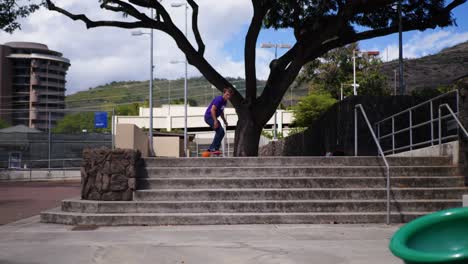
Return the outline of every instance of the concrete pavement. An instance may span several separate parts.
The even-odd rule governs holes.
[[[0,263],[9,264],[110,263],[141,263],[182,264],[201,263],[205,264],[236,263],[279,263],[283,264],[296,263],[345,264],[401,264],[402,262],[391,254],[388,248],[389,239],[399,226],[371,225],[239,225],[201,226],[101,227],[91,230],[73,231],[74,227],[70,226],[38,223],[40,217],[36,216],[0,227]]]

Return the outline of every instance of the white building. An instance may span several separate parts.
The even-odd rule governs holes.
[[[153,108],[153,128],[157,130],[165,130],[169,132],[175,129],[180,130],[184,130],[184,105],[164,105],[158,108]],[[204,115],[207,107],[195,107],[187,106],[187,127],[190,134],[195,134],[195,143],[198,145],[209,145],[213,139],[214,135],[214,131],[208,131],[208,126],[204,120]],[[139,108],[139,116],[115,116],[115,124],[133,124],[141,128],[149,128],[149,108]],[[224,111],[229,127],[226,134],[225,139],[228,143],[227,148],[234,142],[234,133],[238,118],[234,108],[225,108]],[[284,110],[277,110],[276,120],[277,118],[278,133],[282,133],[286,137],[289,131],[289,127],[293,120],[292,112]],[[265,130],[271,132],[275,121],[275,115],[268,121]],[[262,140],[261,145],[265,144],[265,139]]]

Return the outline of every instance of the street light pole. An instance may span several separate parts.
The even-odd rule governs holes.
[[[186,157],[190,156],[189,155],[187,151],[187,96],[188,92],[187,85],[187,81],[188,61],[186,56],[185,61],[185,69],[184,90],[184,152]],[[187,29],[187,12],[188,6],[186,2],[184,3],[174,3],[170,5],[173,7],[179,7],[184,6],[185,8],[185,37],[188,38]]]
[[[149,146],[150,156],[155,156],[153,144],[153,75],[154,77],[153,72],[154,68],[153,63],[153,28],[151,28],[150,33],[150,72],[149,93],[149,107],[150,111],[149,116],[150,121],[149,136]],[[151,18],[153,18],[153,10],[151,7]]]
[[[398,6],[399,26],[399,70],[400,86],[399,91],[400,89],[400,95],[404,95],[405,93],[404,79],[403,70],[403,58],[402,39],[402,5],[401,0],[398,0]]]
[[[356,54],[363,54],[371,56],[375,56],[379,55],[379,51],[361,51],[354,49],[353,50],[353,57],[352,55],[353,61],[353,89],[353,93],[355,97],[357,94],[357,87],[359,87],[359,84],[356,84]]]
[[[150,35],[150,69],[149,90],[149,100],[148,98],[149,104],[149,131],[148,135],[149,141],[149,154],[150,156],[154,156],[153,140],[153,72],[154,68],[153,59],[153,28],[152,30],[151,28],[150,33],[146,33],[139,31],[135,31],[131,33],[134,36],[139,36],[147,34]],[[151,8],[151,17],[153,17],[153,11]]]
[[[275,43],[276,44],[268,43],[263,43],[262,45],[261,43],[261,48],[275,48],[275,61],[277,58],[277,48],[282,48],[287,49],[291,48],[291,45],[287,44],[283,44]],[[273,136],[273,140],[276,141],[277,139],[277,112],[275,109],[274,118],[274,128],[273,132],[274,132]],[[292,94],[291,92],[291,96],[292,98]]]
[[[353,95],[355,96],[357,95],[356,82],[356,71],[355,67],[356,68],[355,64],[356,58],[356,52],[354,48],[353,51],[353,58],[352,56],[353,60]]]

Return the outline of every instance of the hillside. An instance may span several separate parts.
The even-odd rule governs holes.
[[[455,80],[468,75],[468,42],[467,42],[448,48],[447,48],[436,54],[415,59],[404,60],[404,74],[407,91],[410,92],[416,89],[417,90],[426,88],[435,89],[440,86],[446,86],[452,84]],[[393,91],[394,83],[394,69],[396,69],[398,75],[398,60],[395,60],[382,64],[382,71],[387,77],[388,85]],[[398,88],[398,76],[397,78],[397,90]]]
[[[149,81],[130,81],[126,82],[114,82],[69,95],[66,98],[66,108],[72,108],[109,109],[116,105],[120,105],[134,103],[143,103],[148,100],[148,93]],[[155,106],[159,106],[162,104],[166,104],[170,101],[173,103],[179,103],[183,102],[184,88],[184,79],[173,80],[161,79],[155,79],[154,82],[153,98]],[[197,105],[208,105],[214,96],[221,93],[217,90],[211,88],[211,84],[202,77],[188,79],[188,96],[189,100]],[[239,91],[243,93],[245,88],[243,79],[228,78],[229,81],[234,84]],[[264,81],[259,81],[259,86],[264,84]]]
[[[464,76],[468,75],[468,41],[450,48],[445,49],[436,54],[416,59],[404,60],[405,80],[408,92],[425,88],[435,89],[440,86],[445,86]],[[66,96],[66,108],[110,109],[115,105],[120,105],[134,103],[142,103],[148,100],[148,81],[130,81],[126,82],[114,82]],[[154,103],[156,107],[170,102],[175,103],[181,103],[183,99],[184,79],[175,80],[157,79],[154,82]],[[211,84],[202,77],[188,79],[188,99],[198,105],[204,106],[209,104],[211,99],[220,92],[211,88]],[[286,106],[296,103],[298,99],[308,93],[307,85],[303,84],[286,92],[282,103]],[[398,60],[383,63],[381,69],[383,74],[387,76],[387,81],[389,89],[393,90],[394,84],[394,69],[398,69]],[[241,93],[245,93],[245,79],[228,78]],[[266,81],[258,81],[259,89],[259,94]]]

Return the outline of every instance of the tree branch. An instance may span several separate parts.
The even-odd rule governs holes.
[[[196,51],[185,36],[173,23],[169,15],[163,6],[156,1],[134,0],[128,0],[132,4],[144,7],[153,8],[162,16],[163,21],[156,21],[152,19],[148,19],[148,21],[127,22],[113,21],[95,21],[91,20],[86,16],[82,14],[73,14],[61,8],[54,5],[51,0],[46,0],[49,10],[58,12],[74,20],[80,20],[84,22],[88,28],[105,26],[125,28],[152,28],[164,32],[173,38],[179,48],[186,56],[189,63],[197,68],[208,81],[215,85],[218,90],[222,91],[226,87],[232,87],[234,91],[234,95],[230,101],[235,107],[239,107],[243,101],[242,95],[220,74],[208,63],[205,58]],[[121,0],[113,0],[117,2]]]
[[[152,19],[140,12],[133,6],[132,5],[127,3],[120,0],[108,0],[102,2],[101,7],[115,12],[122,12],[130,15],[137,19],[149,21]],[[109,3],[117,4],[118,6],[119,7],[109,5]]]
[[[199,8],[195,1],[193,0],[187,0],[193,11],[192,14],[192,29],[194,33],[195,38],[198,45],[198,51],[201,56],[204,56],[205,46],[205,45],[201,37],[198,26],[198,16]]]
[[[256,46],[258,38],[259,33],[261,29],[262,24],[267,11],[258,1],[253,0],[252,2],[254,9],[254,14],[245,39],[244,57],[245,63],[246,89],[246,99],[248,102],[252,102],[256,99],[257,95],[257,91],[256,68],[255,64],[256,62]]]
[[[169,26],[173,26],[174,25],[170,16],[166,9],[165,9],[163,5],[160,4],[158,0],[152,0],[154,1],[148,0],[129,0],[130,3],[143,7],[155,9],[159,15],[163,18],[164,23]]]
[[[94,21],[89,19],[86,15],[80,14],[73,14],[59,7],[55,6],[50,0],[46,0],[47,5],[48,9],[52,11],[56,11],[74,20],[79,20],[83,21],[88,29],[91,28],[105,26],[111,27],[130,28],[136,28],[147,27],[147,23],[141,22],[142,21],[136,22],[132,22],[110,21]],[[153,27],[160,30],[164,31],[166,27],[160,23],[153,23]]]

